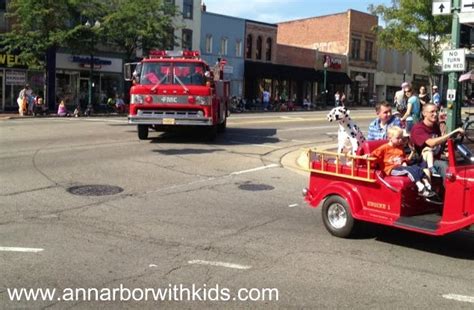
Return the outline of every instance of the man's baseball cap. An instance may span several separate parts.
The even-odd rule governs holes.
[[[438,86],[434,85],[433,86],[432,88],[434,89],[438,89]]]
[[[401,85],[402,88],[408,87],[409,85],[409,83],[407,82],[403,82]]]

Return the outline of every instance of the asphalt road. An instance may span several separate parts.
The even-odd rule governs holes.
[[[369,226],[361,237],[349,240],[332,237],[324,228],[319,210],[309,208],[302,199],[301,190],[309,180],[307,174],[296,169],[294,163],[302,147],[334,147],[337,127],[325,120],[325,112],[235,114],[229,118],[227,131],[211,144],[196,133],[150,134],[151,140],[139,141],[135,128],[126,124],[125,118],[58,118],[14,119],[0,121],[0,308],[70,309],[234,308],[411,309],[472,309],[474,305],[474,235],[463,232],[436,238],[379,226]],[[11,301],[12,288],[56,288],[53,300]],[[181,296],[166,296],[163,301],[143,300],[138,289],[173,289],[181,285]],[[271,300],[239,301],[237,293],[242,288],[252,289],[252,299],[264,295],[262,288],[278,289],[278,301],[274,292]],[[80,288],[92,291],[96,289],[104,294],[100,300],[87,301],[83,292],[73,302],[61,293]],[[352,116],[365,131],[374,114],[372,110],[352,111]],[[120,303],[118,296],[106,298],[107,289],[135,290],[134,297]],[[197,295],[187,294],[193,285],[201,289]],[[229,292],[228,302],[222,293],[218,302],[214,292]],[[106,192],[97,189],[113,191],[109,195],[89,196]]]

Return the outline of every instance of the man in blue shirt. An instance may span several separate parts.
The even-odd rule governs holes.
[[[390,104],[386,102],[381,102],[377,103],[375,107],[377,116],[375,120],[371,122],[368,129],[368,133],[367,140],[378,140],[387,139],[387,130],[389,127],[396,126],[400,127],[401,126],[399,118],[392,115],[392,108]]]
[[[432,103],[434,103],[438,108],[439,110],[441,102],[441,97],[439,93],[438,92],[438,88],[435,84],[432,88],[433,93],[432,96]]]

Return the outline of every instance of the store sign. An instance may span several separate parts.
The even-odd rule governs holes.
[[[69,54],[57,53],[56,55],[57,69],[80,70],[90,70],[91,62],[91,57],[87,55],[73,55]],[[93,56],[93,69],[100,72],[112,72],[121,73],[123,68],[123,60],[120,58],[103,57],[99,57]]]
[[[7,54],[0,53],[0,67],[12,67],[25,66],[25,64],[21,61],[19,55]]]
[[[26,72],[24,71],[6,71],[5,79],[6,83],[6,85],[24,85],[27,83]]]
[[[337,57],[332,57],[328,55],[324,55],[323,58],[323,64],[326,63],[327,63],[327,68],[337,69],[341,69],[342,67],[342,59]]]

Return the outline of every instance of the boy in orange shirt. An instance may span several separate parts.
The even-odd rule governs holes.
[[[404,150],[404,141],[403,130],[399,127],[393,126],[388,129],[389,142],[380,146],[369,155],[372,157],[376,157],[381,168],[386,175],[399,176],[407,175],[417,186],[419,195],[425,197],[432,197],[436,195],[431,189],[431,185],[428,180],[422,168],[416,165],[407,165],[407,161],[409,161],[414,154],[413,150],[409,157],[406,157]]]

